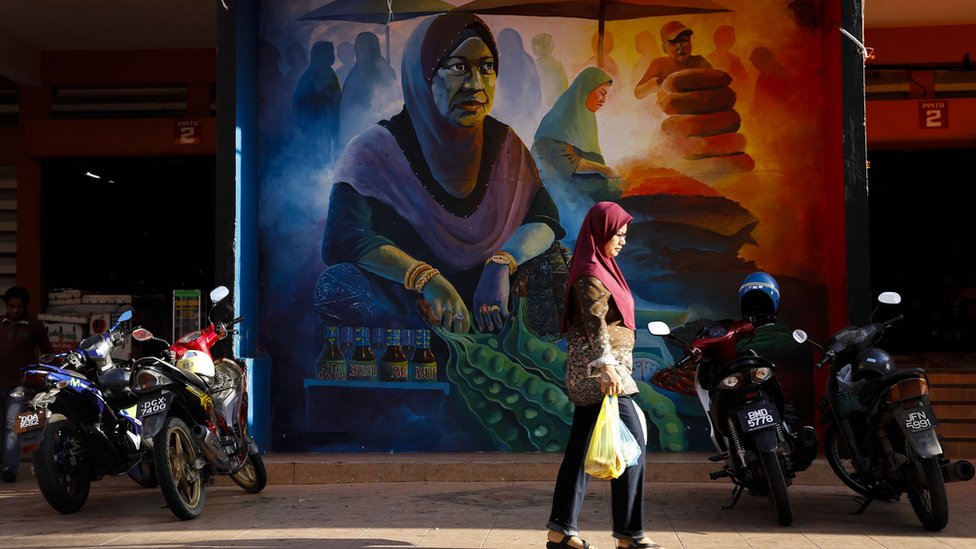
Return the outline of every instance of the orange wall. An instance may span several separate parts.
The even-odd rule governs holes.
[[[867,133],[868,147],[878,149],[905,148],[951,148],[976,146],[976,98],[926,99],[920,98],[910,100],[869,100],[866,105]],[[956,25],[952,26],[901,28],[878,28],[865,30],[865,45],[874,49],[874,59],[868,60],[866,68],[900,66],[916,68],[921,71],[962,66],[964,56],[976,57],[976,25]],[[944,100],[949,116],[948,127],[928,128],[920,123],[920,104]],[[917,76],[931,79],[931,73],[920,72]]]
[[[944,63],[961,63],[965,54],[970,52],[970,57],[976,56],[976,25],[951,25],[949,26],[885,28],[869,28],[865,30],[865,46],[874,48],[875,59],[869,61],[868,65],[894,65]]]

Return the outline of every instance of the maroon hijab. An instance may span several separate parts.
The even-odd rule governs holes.
[[[563,319],[563,331],[568,330],[572,286],[580,277],[589,275],[598,278],[610,292],[626,326],[632,330],[636,329],[634,314],[634,300],[628,285],[614,258],[606,255],[604,249],[607,242],[623,227],[631,222],[633,218],[619,204],[604,201],[596,203],[588,212],[583,221],[575,246],[569,269],[566,298]]]

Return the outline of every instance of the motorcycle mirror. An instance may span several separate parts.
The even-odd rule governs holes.
[[[228,288],[224,286],[218,286],[211,291],[210,296],[211,301],[215,304],[220,301],[227,297],[230,293]]]
[[[121,314],[109,331],[114,331],[120,325],[124,322],[128,321],[133,317],[133,313],[131,309],[123,312]]]
[[[647,326],[648,331],[653,335],[660,336],[666,336],[671,333],[670,329],[667,324],[661,321],[650,321]]]
[[[153,334],[149,330],[142,328],[138,328],[132,332],[132,338],[138,341],[143,342],[148,341],[154,339]]]
[[[801,344],[806,342],[808,339],[808,334],[804,331],[800,329],[792,331],[793,338],[796,342]]]
[[[901,296],[896,292],[889,292],[883,292],[878,296],[878,300],[880,303],[892,305],[899,304],[901,301]]]

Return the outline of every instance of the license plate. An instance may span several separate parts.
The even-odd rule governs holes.
[[[46,423],[46,411],[42,410],[34,410],[20,413],[15,417],[14,427],[14,431],[19,434],[43,428]]]
[[[138,403],[136,417],[141,418],[166,412],[168,409],[173,397],[173,393],[166,393],[144,398]]]
[[[738,411],[739,421],[746,432],[751,432],[767,428],[773,427],[780,422],[776,409],[772,406],[765,402],[757,402],[746,405]]]
[[[930,405],[923,404],[917,407],[909,409],[903,409],[898,412],[898,417],[901,424],[909,433],[917,433],[933,429],[938,426],[938,421]]]

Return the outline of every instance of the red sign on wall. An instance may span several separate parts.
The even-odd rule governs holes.
[[[944,129],[949,127],[949,118],[948,101],[919,101],[919,121],[920,129]]]
[[[175,145],[197,145],[201,143],[201,132],[202,130],[200,120],[196,119],[183,119],[175,121],[174,133]]]

